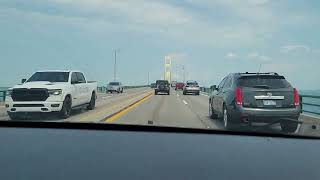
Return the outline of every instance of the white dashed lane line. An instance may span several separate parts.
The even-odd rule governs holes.
[[[209,97],[209,95],[202,93],[201,94],[201,95]]]
[[[102,97],[102,99],[106,99],[111,97],[113,96],[106,96]]]
[[[184,100],[183,101],[183,102],[186,106],[188,103]]]

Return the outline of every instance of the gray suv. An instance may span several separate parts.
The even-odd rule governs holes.
[[[113,93],[111,92],[123,93],[123,86],[121,82],[111,82],[107,85],[106,90],[106,92]]]
[[[291,86],[289,82],[282,76],[276,73],[245,73],[237,73],[231,74],[224,78],[217,88],[217,85],[211,86],[212,92],[209,99],[209,116],[212,118],[219,118],[223,119],[225,129],[234,129],[240,125],[251,125],[254,123],[273,124],[280,123],[281,129],[285,132],[296,132],[298,125],[298,121],[301,111],[299,95],[297,90]]]

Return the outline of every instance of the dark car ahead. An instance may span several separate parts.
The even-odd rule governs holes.
[[[169,95],[170,95],[170,86],[168,81],[166,80],[157,80],[156,82],[155,95],[158,95],[158,93],[165,93]]]
[[[209,99],[209,114],[211,118],[223,118],[225,129],[234,129],[240,125],[251,125],[261,123],[265,123],[270,124],[279,122],[283,131],[286,132],[296,132],[298,125],[298,121],[300,114],[300,102],[297,89],[293,88],[287,80],[282,76],[275,73],[235,73],[229,75],[222,80],[218,87],[214,86],[210,87],[213,91]]]

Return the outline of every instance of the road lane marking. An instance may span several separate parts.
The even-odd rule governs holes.
[[[181,95],[177,94],[178,97]]]
[[[113,96],[106,96],[102,97],[102,99],[106,99],[111,97]]]
[[[110,107],[107,108],[109,110],[113,110],[117,108],[123,104],[130,102],[134,97],[141,96],[145,93],[136,92],[136,93],[129,94],[125,96],[117,96],[117,99],[115,100],[122,100],[119,103],[115,104]],[[98,110],[96,109],[93,111],[88,112],[90,113],[85,113],[81,115],[84,116],[80,118],[79,121],[88,121],[88,119],[93,119],[97,117],[97,116],[101,116],[106,113],[106,108],[100,107],[102,108]],[[124,99],[126,98],[127,100]],[[143,97],[145,97],[144,95]],[[105,115],[104,117],[106,117]]]
[[[106,122],[110,123],[114,121],[120,117],[125,114],[132,109],[136,107],[153,96],[153,93],[150,93],[150,94],[139,100],[123,109],[116,113],[112,115],[108,118],[105,119],[105,123]]]
[[[188,103],[184,100],[183,101],[183,102],[186,106]]]
[[[202,93],[201,94],[201,95],[209,97],[209,95]]]

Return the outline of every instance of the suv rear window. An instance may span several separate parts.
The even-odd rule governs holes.
[[[244,76],[238,79],[238,85],[241,87],[248,87],[266,89],[270,89],[287,88],[292,86],[286,80],[283,76],[269,76],[257,75],[255,76]]]
[[[160,80],[156,81],[156,84],[169,84],[169,82],[165,80]]]
[[[197,86],[199,84],[195,82],[188,82],[187,85],[190,86]]]
[[[120,85],[120,83],[118,82],[110,82],[109,85]]]

